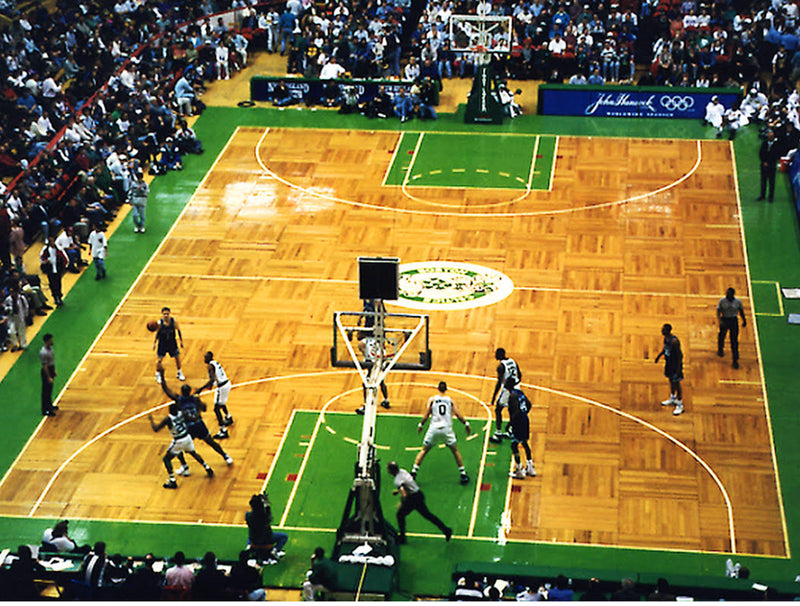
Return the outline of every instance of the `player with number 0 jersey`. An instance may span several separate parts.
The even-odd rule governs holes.
[[[447,394],[447,382],[441,381],[438,385],[438,393],[428,400],[426,412],[418,426],[418,434],[422,431],[426,422],[430,417],[431,421],[423,441],[423,445],[412,468],[411,475],[415,478],[422,461],[433,446],[443,441],[453,454],[459,470],[461,485],[467,484],[469,480],[462,458],[457,446],[457,440],[453,428],[453,417],[458,418],[464,425],[468,436],[471,430],[469,423],[462,415],[451,398]]]

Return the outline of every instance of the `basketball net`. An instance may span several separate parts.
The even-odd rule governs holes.
[[[450,29],[451,39],[455,40],[456,32],[468,38],[468,44],[461,46],[454,44],[452,51],[458,53],[471,53],[475,55],[475,66],[489,65],[492,52],[511,52],[510,38],[512,34],[511,17],[500,17],[489,15],[463,15],[453,14],[450,19]],[[498,31],[503,39],[497,39]]]

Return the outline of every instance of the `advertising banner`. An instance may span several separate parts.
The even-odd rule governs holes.
[[[308,100],[315,102],[322,97],[323,89],[331,80],[267,77],[258,76],[251,79],[250,85],[252,101],[271,101],[273,97],[273,92],[279,81],[283,81],[288,89],[298,102],[304,102]],[[413,83],[396,80],[390,81],[341,79],[333,81],[341,88],[345,86],[355,87],[360,102],[373,99],[380,85],[384,85],[388,94],[393,97],[402,86],[408,91]]]
[[[545,115],[561,115],[595,117],[677,118],[688,119],[702,119],[705,115],[705,108],[715,94],[725,108],[729,108],[741,99],[743,93],[738,89],[719,89],[697,88],[613,86],[559,85],[540,85],[539,90],[539,113]]]

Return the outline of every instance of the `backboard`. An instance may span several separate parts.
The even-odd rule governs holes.
[[[429,319],[428,315],[393,313],[385,313],[383,329],[385,344],[383,358],[386,365],[399,351],[399,355],[391,368],[399,370],[431,370],[431,352],[429,348]],[[358,368],[356,358],[363,369],[370,369],[378,357],[378,349],[375,322],[376,312],[365,312],[335,312],[333,324],[333,344],[331,348],[331,365],[338,368]]]
[[[456,52],[489,53],[510,53],[513,33],[512,26],[513,18],[502,16],[454,15],[450,17],[449,25],[450,31],[451,49]]]

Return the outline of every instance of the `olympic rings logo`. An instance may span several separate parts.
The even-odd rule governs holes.
[[[686,111],[690,109],[694,106],[694,99],[690,96],[671,96],[665,95],[660,98],[661,106],[670,111]]]

